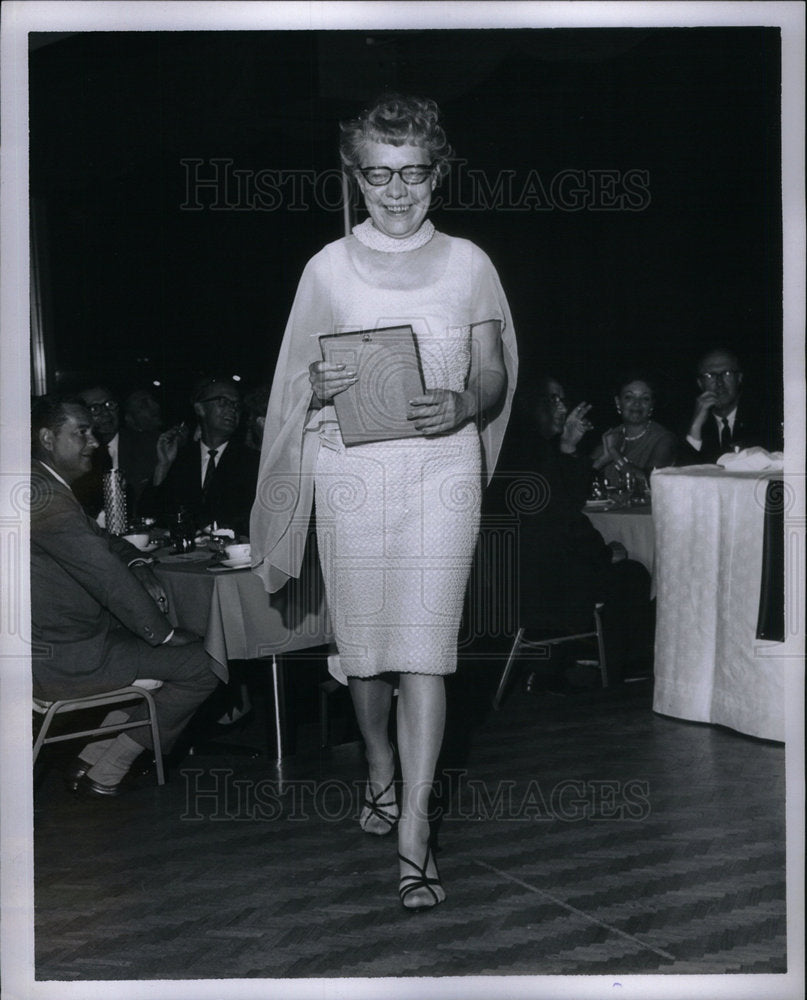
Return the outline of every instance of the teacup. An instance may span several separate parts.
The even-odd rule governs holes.
[[[249,561],[251,554],[251,547],[249,543],[244,544],[230,544],[225,547],[225,552],[227,559],[236,562],[245,562]]]
[[[144,550],[149,546],[150,540],[150,536],[148,532],[137,532],[125,535],[124,534],[124,539],[140,550]]]

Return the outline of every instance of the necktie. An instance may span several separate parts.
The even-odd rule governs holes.
[[[720,445],[723,452],[728,452],[731,448],[731,443],[732,436],[730,427],[727,418],[723,417],[722,420],[722,427],[720,433]]]
[[[98,449],[97,466],[102,473],[110,471],[113,469],[113,463],[107,443],[100,442]]]
[[[202,490],[203,494],[206,494],[210,486],[216,467],[215,460],[217,453],[217,449],[209,449],[208,452],[209,459],[202,484]]]

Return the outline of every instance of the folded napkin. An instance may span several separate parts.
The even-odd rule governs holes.
[[[769,452],[762,448],[754,446],[737,452],[726,453],[717,460],[717,465],[731,471],[764,471],[771,470],[775,471],[782,470],[784,457],[782,452]]]

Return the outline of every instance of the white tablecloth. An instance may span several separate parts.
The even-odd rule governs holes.
[[[643,564],[653,578],[654,571],[655,554],[654,531],[650,507],[636,507],[634,508],[617,508],[609,511],[597,512],[588,511],[584,507],[584,512],[606,542],[617,541],[624,545],[630,558]]]
[[[784,741],[784,662],[778,642],[756,640],[762,559],[764,511],[767,481],[782,473],[732,473],[710,466],[657,470],[652,477],[653,509],[656,555],[657,625],[656,629],[654,710],[663,714],[694,721],[717,723],[757,737]]]

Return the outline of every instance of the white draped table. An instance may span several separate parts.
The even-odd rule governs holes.
[[[271,694],[275,709],[274,728],[270,742],[279,761],[293,744],[291,713],[287,712],[285,677],[289,654],[328,644],[333,638],[315,558],[308,551],[300,579],[290,581],[280,594],[268,596],[262,582],[250,569],[228,570],[215,566],[209,552],[202,550],[184,555],[162,555],[154,568],[166,591],[171,622],[204,637],[204,647],[211,657],[226,667],[229,660],[250,660],[263,663],[270,670]]]
[[[655,651],[655,682],[653,707],[656,712],[682,719],[720,724],[755,737],[784,741],[784,662],[781,643],[756,639],[760,598],[766,487],[770,478],[781,478],[782,472],[728,472],[713,465],[657,470],[652,475],[653,519],[655,532],[657,616]]]

